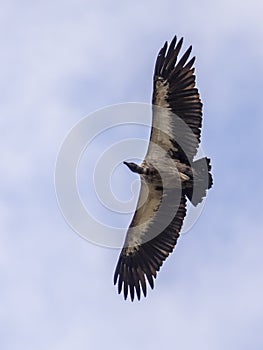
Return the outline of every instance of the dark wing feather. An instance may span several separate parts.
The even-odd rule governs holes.
[[[182,149],[191,163],[196,153],[200,140],[202,117],[202,105],[198,91],[195,85],[195,77],[193,65],[196,57],[193,57],[189,60],[192,48],[191,45],[178,61],[178,57],[183,43],[183,37],[176,43],[176,36],[169,46],[165,43],[164,47],[161,49],[156,61],[154,77],[154,85],[152,102],[155,107],[153,109],[153,127],[151,135],[151,141],[158,144],[167,150],[171,148],[171,138],[173,139],[172,144],[173,151],[179,148],[175,145],[179,145],[180,151],[175,155],[178,160],[182,160]],[[178,120],[176,116],[186,124],[186,130]],[[147,157],[151,157],[151,147],[149,147]]]
[[[156,278],[158,272],[164,261],[173,250],[177,242],[186,212],[186,200],[183,194],[174,214],[172,218],[165,228],[161,233],[151,239],[151,230],[160,222],[164,223],[167,218],[164,212],[156,210],[151,197],[147,199],[143,206],[152,208],[150,221],[146,223],[143,229],[136,230],[145,219],[138,210],[136,211],[126,237],[125,245],[121,252],[114,275],[114,284],[118,283],[118,291],[120,294],[123,289],[125,300],[129,291],[132,302],[136,293],[138,300],[143,292],[145,297],[147,292],[146,283],[146,279],[152,289],[154,286],[154,278]],[[177,191],[170,190],[166,192],[166,197],[171,206],[175,202],[174,197],[180,193]],[[138,238],[139,243],[135,244],[134,236],[141,231],[141,235]],[[161,199],[159,192],[161,191],[156,191],[156,196]],[[135,232],[130,231],[134,225]]]

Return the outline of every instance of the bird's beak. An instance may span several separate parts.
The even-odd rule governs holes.
[[[125,161],[123,162],[132,172],[136,173],[141,174],[143,173],[143,168],[142,168],[136,164],[131,162],[131,163]]]
[[[133,163],[131,163],[124,161],[123,163],[133,172],[137,172],[136,169],[137,171],[137,166]]]
[[[125,164],[131,171],[131,168],[130,163],[129,163],[125,161],[122,163]]]

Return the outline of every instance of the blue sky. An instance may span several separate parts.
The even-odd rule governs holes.
[[[3,1],[1,5],[1,132],[0,273],[1,277],[0,300],[0,342],[3,349],[47,349],[52,350],[142,348],[149,345],[153,349],[168,347],[190,350],[200,348],[204,350],[262,349],[263,341],[261,326],[263,322],[262,231],[262,148],[263,112],[262,104],[263,46],[262,5],[260,1],[241,2],[237,1],[147,1],[142,4],[138,1],[128,3],[103,1],[89,2],[79,1],[33,2]],[[157,52],[165,40],[170,40],[174,34],[185,37],[185,47],[193,43],[193,52],[196,56],[197,80],[204,106],[203,148],[212,161],[215,186],[209,193],[203,213],[189,234],[182,236],[174,252],[164,265],[157,279],[155,289],[143,301],[132,303],[122,300],[112,283],[112,277],[119,251],[96,246],[80,238],[66,223],[57,205],[54,183],[55,162],[61,144],[69,130],[86,115],[104,106],[126,102],[149,102],[151,98],[153,68]],[[133,178],[125,170],[119,170],[121,187],[114,186],[117,197],[127,199],[130,195],[129,183]],[[85,187],[85,167],[89,154],[87,149],[80,168],[81,190],[86,201],[88,197]],[[128,218],[119,221],[120,227],[130,222]]]

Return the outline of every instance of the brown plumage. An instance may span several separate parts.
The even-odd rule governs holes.
[[[202,117],[202,105],[198,91],[195,85],[195,78],[193,65],[195,58],[189,59],[192,47],[188,48],[179,60],[178,57],[184,40],[175,37],[168,46],[167,41],[157,56],[154,73],[152,106],[153,104],[153,118],[151,135],[148,149],[144,162],[139,166],[132,163],[125,163],[132,171],[140,174],[141,182],[141,188],[136,211],[131,222],[116,268],[114,276],[114,284],[118,283],[118,292],[123,291],[125,300],[129,293],[132,301],[136,295],[139,300],[142,293],[146,296],[147,290],[147,280],[152,289],[157,274],[164,261],[173,250],[177,242],[186,212],[186,204],[187,198],[195,205],[199,204],[212,184],[210,160],[206,158],[194,160],[200,140]]]

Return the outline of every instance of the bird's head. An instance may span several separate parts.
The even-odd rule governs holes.
[[[124,161],[123,164],[125,164],[131,171],[136,173],[140,173],[140,167],[136,164],[132,162],[128,162]]]

